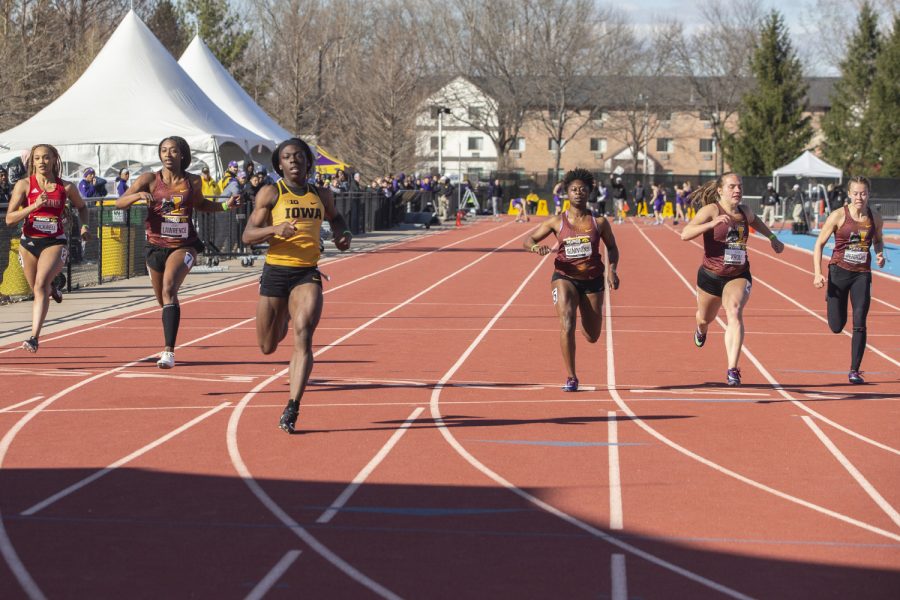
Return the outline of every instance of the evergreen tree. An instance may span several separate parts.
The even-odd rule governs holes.
[[[726,136],[723,149],[733,170],[743,175],[756,176],[769,175],[774,169],[795,158],[806,146],[813,134],[809,116],[803,116],[807,86],[803,79],[801,64],[789,41],[783,19],[778,11],[773,10],[764,21],[751,60],[751,67],[756,86],[742,98],[737,132]]]
[[[250,41],[251,33],[245,26],[243,19],[231,9],[227,0],[184,0],[184,9],[196,22],[199,35],[223,66],[230,71],[237,81],[241,81],[239,66]]]
[[[822,130],[825,137],[823,144],[824,157],[847,172],[858,174],[869,174],[877,160],[873,152],[871,124],[867,114],[876,67],[876,63],[882,44],[881,36],[878,30],[878,17],[867,0],[861,7],[854,33],[847,47],[847,53],[841,64],[841,78],[835,86],[831,99],[831,109],[822,120]]]
[[[880,159],[880,167],[876,174],[885,177],[900,177],[900,14],[894,17],[892,32],[884,45],[876,63],[876,72],[872,89],[870,106],[866,119],[870,124],[873,135],[872,143],[874,147],[873,151]]]
[[[153,6],[145,22],[148,27],[177,61],[191,40],[191,32],[186,20],[186,16],[182,8],[170,0],[158,0]]]

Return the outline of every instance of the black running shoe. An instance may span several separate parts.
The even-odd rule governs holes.
[[[700,333],[699,329],[695,329],[694,336],[694,342],[696,347],[700,348],[704,346],[706,340],[707,334]]]
[[[295,425],[298,417],[299,409],[299,402],[289,401],[285,409],[284,410],[279,423],[279,427],[284,431],[290,434],[295,433]]]
[[[50,295],[53,300],[57,303],[61,303],[63,300],[62,290],[54,285],[51,285],[51,291]]]
[[[37,337],[32,336],[27,340],[23,343],[22,348],[27,351],[31,353],[37,353],[39,344]]]
[[[733,368],[727,370],[727,384],[730,386],[741,386],[741,374],[739,368]]]
[[[848,375],[849,383],[856,385],[863,384],[865,383],[860,371],[856,370],[851,370]]]

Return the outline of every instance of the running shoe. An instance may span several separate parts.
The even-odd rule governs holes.
[[[741,386],[741,374],[739,368],[733,368],[727,370],[727,384],[730,386]]]
[[[63,301],[63,297],[61,289],[55,285],[51,285],[51,291],[50,295],[53,300],[57,303],[61,303]]]
[[[704,346],[706,340],[707,334],[702,333],[697,329],[696,329],[693,336],[694,342],[696,347],[700,348]]]
[[[172,369],[175,365],[174,352],[167,351],[163,351],[160,355],[160,357],[157,362],[157,366],[162,369]]]
[[[299,402],[289,401],[280,419],[279,426],[282,430],[290,434],[295,433],[295,425],[298,417],[299,409]]]
[[[568,377],[565,384],[561,389],[565,392],[574,392],[578,390],[579,383],[577,378],[573,377]]]
[[[27,351],[31,353],[37,353],[39,344],[37,337],[32,336],[27,340],[23,343],[22,348]]]
[[[856,385],[865,383],[860,371],[856,370],[850,370],[848,377],[849,383]]]

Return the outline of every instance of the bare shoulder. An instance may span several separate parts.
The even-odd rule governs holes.
[[[256,208],[272,209],[278,196],[276,184],[269,184],[262,187],[258,192],[255,199],[255,204]]]

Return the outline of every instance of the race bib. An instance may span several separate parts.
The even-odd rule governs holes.
[[[180,220],[166,220],[161,223],[161,235],[164,237],[186,239],[189,234],[189,225],[188,221],[182,222]]]
[[[565,257],[574,259],[579,258],[586,258],[591,256],[591,249],[590,238],[587,236],[577,236],[579,237],[565,238],[564,243]]]
[[[724,255],[724,264],[729,265],[742,265],[746,263],[746,250],[738,248],[726,248]]]
[[[58,222],[56,218],[52,217],[36,217],[32,223],[33,228],[40,232],[48,234],[55,234],[58,229]]]
[[[868,251],[858,250],[854,249],[854,250],[847,249],[844,253],[844,261],[848,263],[857,264],[862,264],[866,263],[868,256]]]

